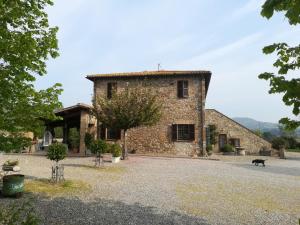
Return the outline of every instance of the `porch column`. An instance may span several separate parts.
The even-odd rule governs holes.
[[[89,116],[88,112],[84,111],[81,111],[80,116],[80,128],[79,130],[80,138],[79,151],[80,155],[85,155],[86,148],[84,140],[86,132],[87,132],[88,128],[88,120]]]

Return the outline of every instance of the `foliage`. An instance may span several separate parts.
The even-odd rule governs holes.
[[[94,113],[98,120],[106,127],[111,127],[117,129],[121,129],[128,130],[128,129],[140,126],[148,126],[153,125],[159,121],[161,114],[160,112],[161,106],[158,102],[158,96],[149,89],[142,86],[128,88],[126,88],[125,91],[120,92],[113,95],[111,99],[107,99],[106,97],[99,96],[98,95],[94,101]]]
[[[294,137],[281,137],[285,140],[286,144],[286,148],[292,149],[296,149],[297,148],[299,143],[297,141]]]
[[[40,220],[36,214],[35,211],[32,206],[29,202],[25,202],[21,204],[18,204],[15,203],[8,206],[0,206],[0,224],[7,225],[36,225],[40,224]]]
[[[216,125],[212,124],[208,126],[209,130],[209,136],[210,144],[215,145],[217,143],[217,139],[218,133],[216,130],[216,128],[217,130]]]
[[[50,145],[47,154],[47,158],[53,161],[59,162],[59,161],[64,159],[66,157],[67,153],[67,146],[65,144],[59,143],[55,143]]]
[[[261,137],[263,137],[263,134],[261,130],[257,129],[257,130],[252,131],[257,135]]]
[[[62,92],[61,85],[57,84],[44,90],[35,90],[34,85],[37,76],[41,76],[46,74],[46,61],[49,57],[54,58],[58,56],[58,49],[56,35],[58,27],[49,27],[47,15],[45,11],[46,6],[53,4],[51,0],[45,0],[27,1],[16,0],[12,1],[0,1],[0,100],[0,130],[10,133],[14,133],[30,131],[37,133],[43,123],[39,118],[50,119],[56,119],[53,110],[62,106],[58,99],[59,94]],[[3,136],[4,139],[9,137]]]
[[[229,152],[227,153],[231,152],[234,152],[234,150],[233,146],[229,144],[225,144],[222,148],[221,151],[224,152]]]
[[[77,129],[76,128],[72,128],[69,130],[69,134],[68,139],[71,149],[77,149],[79,148],[80,140],[80,135]]]
[[[213,149],[211,144],[207,145],[206,148],[207,152],[211,152],[212,150]]]
[[[111,145],[110,146],[110,153],[111,153],[113,157],[120,157],[122,152],[122,150],[119,144],[113,144]]]
[[[9,135],[1,134],[0,132],[0,152],[3,151],[8,153],[9,152],[21,152],[21,150],[31,145],[31,139],[23,136],[20,134],[7,134]]]
[[[91,149],[90,149],[92,153],[99,157],[100,157],[100,155],[107,152],[108,146],[106,142],[103,140],[99,139],[94,141],[93,142],[91,145]]]
[[[127,155],[126,140],[126,131],[131,128],[142,126],[150,126],[156,124],[160,120],[161,114],[161,105],[159,102],[158,95],[142,84],[135,87],[128,87],[123,91],[114,94],[111,99],[107,99],[107,97],[97,96],[96,97],[93,102],[94,108],[93,112],[99,122],[106,127],[111,127],[111,128],[124,130],[124,139],[123,150],[122,154],[124,159]]]
[[[286,148],[287,144],[286,140],[282,137],[277,137],[273,139],[272,142],[272,148],[279,150],[285,148]]]
[[[270,84],[269,94],[280,93],[284,94],[283,95],[282,101],[288,106],[294,107],[292,111],[295,116],[300,116],[300,79],[296,78],[288,79],[286,76],[289,71],[299,70],[300,66],[300,45],[295,46],[291,47],[286,43],[274,43],[274,44],[267,46],[263,48],[263,53],[267,54],[276,53],[278,58],[273,65],[275,67],[278,69],[278,75],[273,74],[275,73],[266,72],[259,75],[259,79],[269,80]],[[300,23],[300,5],[299,0],[267,0],[262,7],[261,15],[269,19],[273,16],[274,11],[280,12],[284,12],[286,17],[291,25],[296,25]],[[300,121],[292,119],[286,117],[278,121],[283,124],[288,129],[293,130],[300,126]]]
[[[90,149],[91,145],[93,142],[94,138],[92,134],[88,133],[86,133],[85,136],[84,141],[87,148]]]

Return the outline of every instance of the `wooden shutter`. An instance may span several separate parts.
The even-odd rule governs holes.
[[[194,124],[191,124],[187,127],[189,127],[189,134],[190,140],[195,140],[195,129]]]
[[[177,126],[178,125],[174,124],[172,126],[172,140],[175,141],[177,140]]]
[[[178,98],[183,98],[183,81],[178,81],[177,84],[177,94]]]
[[[188,81],[183,81],[183,86],[182,84],[183,88],[182,95],[184,97],[188,97]]]

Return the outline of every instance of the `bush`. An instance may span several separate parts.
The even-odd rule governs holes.
[[[100,139],[93,141],[90,147],[92,148],[90,149],[92,153],[100,156],[102,154],[107,152],[108,148],[108,146],[106,142]]]
[[[206,148],[207,152],[211,152],[212,150],[212,145],[210,144],[206,146]]]
[[[85,136],[84,141],[87,148],[90,149],[90,148],[92,144],[94,139],[92,134],[88,133],[86,133]]]
[[[281,137],[277,137],[273,139],[272,142],[272,148],[279,150],[283,148],[286,148],[288,144],[285,139],[286,138]]]
[[[229,144],[225,144],[223,148],[220,150],[223,152],[234,152],[234,150],[233,146]]]
[[[112,144],[110,147],[110,151],[113,157],[120,157],[122,152],[122,150],[120,146],[118,145],[120,144]]]
[[[69,134],[68,139],[70,146],[71,149],[77,149],[79,148],[80,140],[80,135],[76,128],[73,128],[69,130]]]
[[[47,158],[53,161],[55,161],[57,162],[64,159],[66,157],[67,153],[67,146],[65,144],[59,143],[55,143],[50,145],[47,154]]]

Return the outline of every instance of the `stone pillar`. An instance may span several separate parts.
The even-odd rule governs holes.
[[[84,140],[86,132],[87,132],[88,128],[88,122],[89,116],[88,112],[84,111],[81,111],[80,120],[80,128],[79,130],[80,138],[79,151],[80,155],[85,155],[86,148]]]

